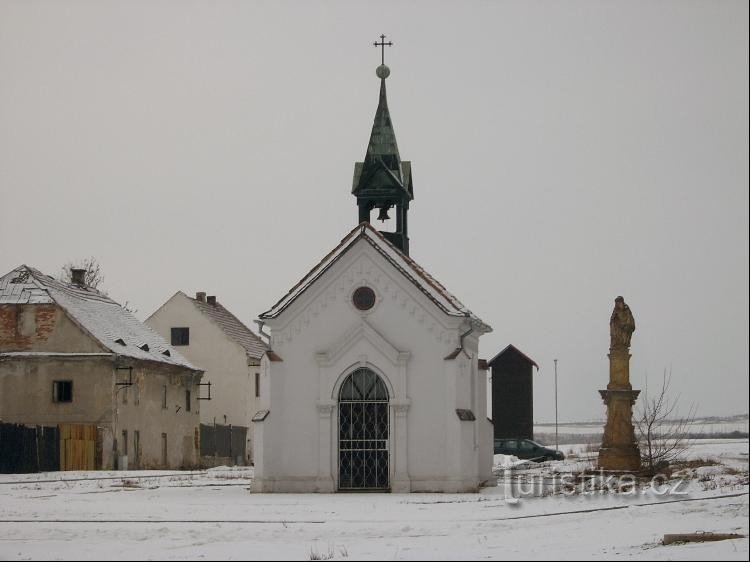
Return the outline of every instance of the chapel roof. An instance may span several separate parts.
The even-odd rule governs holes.
[[[486,324],[466,307],[440,283],[422,267],[396,247],[368,223],[363,221],[343,238],[340,243],[311,270],[283,297],[270,309],[260,315],[261,319],[275,318],[302,294],[359,240],[365,240],[445,313],[451,316],[468,318],[474,327],[483,332],[489,332],[493,329]]]

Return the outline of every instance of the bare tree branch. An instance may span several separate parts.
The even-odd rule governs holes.
[[[86,286],[90,288],[95,289],[104,294],[108,294],[100,286],[104,279],[104,275],[100,265],[97,259],[92,257],[74,261],[69,261],[63,266],[61,271],[60,280],[66,283],[72,283],[72,269],[81,269],[85,270],[84,279]]]
[[[682,417],[675,417],[680,397],[670,398],[671,370],[668,375],[665,369],[662,379],[661,387],[654,398],[648,395],[648,384],[646,384],[636,419],[636,425],[643,464],[652,474],[682,457],[688,446],[687,434],[696,414],[696,407],[692,403],[686,416]]]

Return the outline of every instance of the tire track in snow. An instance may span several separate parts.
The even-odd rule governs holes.
[[[285,526],[291,524],[325,524],[332,521],[318,520],[185,520],[161,520],[113,519],[0,519],[0,523],[37,523],[112,524],[212,524],[220,523],[233,524],[277,524]],[[495,518],[469,519],[461,518],[461,521],[483,522],[488,521],[504,521],[573,515],[627,509],[641,507],[650,507],[668,504],[697,501],[706,501],[736,497],[747,496],[750,492],[742,492],[738,493],[696,498],[690,498],[616,506],[569,511]],[[392,520],[333,520],[338,524],[389,523],[404,523],[412,520],[396,521]]]

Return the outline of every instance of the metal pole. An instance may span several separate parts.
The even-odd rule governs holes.
[[[557,359],[554,359],[554,374],[555,396],[555,442],[556,450],[560,451],[559,450],[558,431],[558,414],[557,381]]]

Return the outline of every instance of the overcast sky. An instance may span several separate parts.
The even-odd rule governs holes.
[[[92,256],[101,262],[109,295],[136,308],[144,319],[176,291],[211,293],[250,326],[357,223],[357,207],[350,193],[354,162],[363,159],[377,103],[379,51],[372,44],[382,32],[396,44],[386,52],[389,103],[402,158],[412,161],[416,196],[410,211],[411,255],[495,330],[481,340],[481,356],[489,358],[511,342],[536,360],[536,420],[554,420],[553,359],[558,358],[560,420],[600,419],[605,412],[597,391],[608,381],[609,318],[616,295],[624,295],[636,319],[630,375],[636,389],[671,368],[674,390],[706,416],[748,412],[748,7],[745,1],[444,2],[49,2],[0,0],[0,274],[24,263],[56,275],[65,261]]]

